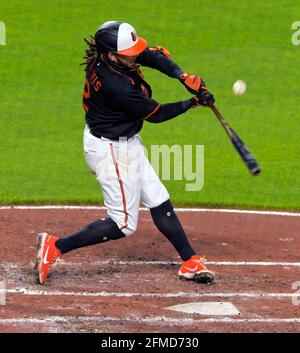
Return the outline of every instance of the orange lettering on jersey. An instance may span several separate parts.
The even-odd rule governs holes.
[[[92,73],[91,78],[92,79],[90,79],[93,85],[94,90],[97,92],[98,92],[101,87],[101,83],[95,70]]]
[[[88,99],[90,96],[90,85],[88,79],[87,81],[86,79],[85,84],[83,95],[85,99]]]
[[[83,94],[83,102],[82,102],[84,110],[87,112],[89,111],[89,107],[85,104],[84,100],[88,100],[90,97],[90,85],[88,80],[86,80],[85,83]]]
[[[97,80],[94,85],[95,86],[93,86],[96,92],[98,92],[101,87],[101,82]]]
[[[95,70],[94,69],[91,75],[91,81],[93,81],[97,76],[97,75]]]

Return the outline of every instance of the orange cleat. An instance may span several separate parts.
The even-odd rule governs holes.
[[[215,276],[213,272],[207,269],[207,268],[203,263],[205,259],[199,256],[195,255],[194,255],[187,261],[183,261],[181,266],[178,272],[179,277],[201,283],[211,283],[214,279]]]
[[[44,233],[40,233],[37,237],[37,249],[38,251],[37,258],[34,270],[36,279],[39,284],[45,284],[48,274],[49,270],[51,267],[61,255],[60,251],[55,247],[55,242],[60,238]]]

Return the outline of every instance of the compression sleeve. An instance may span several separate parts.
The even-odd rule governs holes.
[[[164,104],[160,106],[158,110],[148,118],[144,119],[147,121],[153,123],[160,123],[171,119],[174,118],[179,115],[184,113],[193,106],[195,105],[195,101],[193,97],[191,99],[175,103]]]
[[[147,48],[139,55],[137,59],[137,63],[142,64],[140,65],[156,69],[172,78],[179,78],[180,74],[184,72],[175,62],[173,62],[171,58],[165,54],[165,49],[161,47],[156,48]]]

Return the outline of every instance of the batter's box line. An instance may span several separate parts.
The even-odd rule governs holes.
[[[261,299],[270,298],[294,298],[297,293],[282,293],[252,292],[208,292],[204,293],[186,292],[173,292],[165,293],[159,292],[155,293],[133,292],[109,292],[105,291],[97,292],[85,292],[63,291],[53,291],[39,290],[21,287],[17,287],[6,290],[7,294],[18,294],[26,296],[62,296],[85,297],[136,297],[169,298],[207,298],[211,297],[226,298],[257,298]]]
[[[276,216],[300,217],[300,213],[297,212],[279,211],[266,210],[262,211],[258,210],[236,209],[230,209],[208,208],[198,208],[175,208],[175,211],[180,212],[208,212],[223,213],[246,214]],[[86,206],[64,205],[44,205],[40,206],[26,205],[17,205],[15,206],[11,205],[6,206],[0,206],[0,210],[11,210],[15,209],[20,210],[49,210],[53,209],[76,210],[108,210],[103,206]],[[140,211],[149,211],[149,209],[145,208],[140,208]]]
[[[62,267],[75,267],[77,268],[84,265],[93,266],[105,266],[109,265],[116,266],[178,266],[182,263],[178,261],[155,261],[141,260],[137,261],[133,260],[132,261],[124,260],[115,260],[113,259],[81,262],[82,261],[74,262],[68,262],[59,258],[55,266],[59,268]],[[300,262],[270,262],[248,261],[206,261],[205,264],[215,266],[225,266],[258,267],[283,267],[290,268],[288,267],[300,268]],[[34,265],[32,261],[26,264],[22,263],[4,262],[0,266],[7,273],[13,272],[21,268],[23,269],[29,266],[33,268]]]
[[[126,265],[131,266],[135,265],[142,266],[171,266],[178,265],[182,263],[178,261],[172,261],[138,260],[139,261],[131,260],[119,260],[109,259],[107,260],[100,260],[89,262],[84,263],[85,265],[98,266],[115,265],[122,266]],[[271,266],[294,267],[300,267],[300,262],[271,262],[249,261],[205,261],[205,264],[209,265],[220,266]],[[67,262],[62,259],[58,259],[57,265],[68,266],[72,266],[77,267],[81,265],[81,262]]]
[[[0,305],[6,305],[6,298],[7,290],[5,281],[0,281]]]
[[[96,324],[108,322],[116,322],[145,323],[151,324],[176,325],[180,326],[201,324],[216,323],[246,324],[255,323],[284,324],[293,323],[300,324],[300,317],[290,318],[263,318],[237,319],[225,317],[217,318],[205,318],[201,319],[185,318],[174,318],[163,316],[144,317],[140,316],[121,318],[115,317],[85,316],[50,316],[41,318],[42,317],[0,319],[0,325],[21,325],[36,324],[40,325],[42,324],[47,325],[65,323],[71,324],[86,323],[92,323]]]

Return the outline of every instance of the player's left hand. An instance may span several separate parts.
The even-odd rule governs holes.
[[[208,107],[213,105],[215,101],[214,96],[213,94],[207,91],[207,89],[204,89],[194,97],[196,104],[196,106],[202,105],[200,106]]]
[[[202,89],[207,89],[205,83],[201,77],[199,76],[189,74],[185,72],[181,74],[179,78],[182,83],[183,83],[187,90],[193,94],[198,94],[200,93]]]

